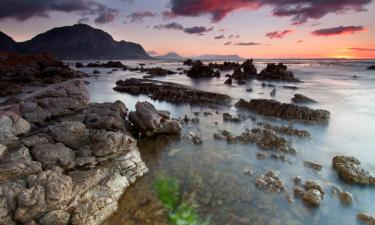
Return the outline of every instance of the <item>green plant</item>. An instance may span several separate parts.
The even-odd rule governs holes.
[[[176,225],[209,225],[210,223],[208,218],[204,223],[196,212],[195,207],[182,200],[178,181],[176,177],[160,177],[155,180],[154,185],[158,198],[166,209],[168,210],[168,218],[171,224]]]

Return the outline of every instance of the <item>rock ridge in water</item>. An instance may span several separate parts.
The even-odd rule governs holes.
[[[142,94],[151,96],[152,99],[161,100],[177,103],[204,104],[228,104],[231,102],[231,98],[227,95],[203,91],[191,88],[190,87],[174,83],[144,79],[131,78],[131,79],[117,81],[114,90],[127,93],[134,95],[138,95]]]
[[[3,107],[0,112],[0,224],[38,224],[43,225],[54,224],[97,225],[117,209],[117,202],[127,187],[146,172],[147,168],[141,158],[137,146],[137,142],[127,131],[125,127],[127,112],[125,104],[119,101],[112,103],[88,103],[88,92],[82,80],[71,80],[42,89],[24,98],[25,101],[21,102],[21,113],[29,122],[23,119],[20,115],[10,111],[11,107]],[[24,105],[32,104],[35,108]],[[31,126],[30,121],[36,122]]]
[[[275,100],[259,99],[253,99],[248,102],[242,99],[240,99],[236,104],[237,107],[241,107],[262,115],[267,116],[275,117],[288,120],[293,120],[305,122],[328,123],[330,114],[327,110],[316,109],[316,110],[303,106],[293,105],[295,104],[282,103]]]

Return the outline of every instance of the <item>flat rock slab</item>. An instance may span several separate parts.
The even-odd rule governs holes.
[[[282,103],[274,100],[260,99],[252,99],[249,103],[241,98],[236,104],[237,107],[241,107],[262,115],[275,117],[288,120],[293,120],[305,122],[327,123],[329,119],[330,114],[331,113],[325,110],[317,109],[316,110],[303,106],[299,106],[294,104]]]
[[[152,99],[161,100],[177,103],[204,104],[228,104],[231,102],[231,98],[227,95],[203,91],[191,88],[187,86],[182,85],[169,82],[165,82],[145,79],[138,79],[132,78],[130,79],[117,81],[114,90],[127,93],[134,95],[138,95],[142,94],[151,96]]]

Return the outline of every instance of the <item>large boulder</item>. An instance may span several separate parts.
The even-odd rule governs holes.
[[[36,146],[32,148],[31,152],[34,158],[42,164],[43,168],[48,169],[53,169],[53,167],[58,166],[66,170],[66,169],[70,169],[74,167],[75,165],[74,161],[75,155],[74,151],[60,143],[56,144],[53,144],[47,143],[45,144],[36,145]]]
[[[375,177],[361,167],[361,163],[358,159],[354,157],[342,156],[335,156],[332,161],[332,165],[339,175],[343,180],[349,183],[354,183],[366,185],[375,185]]]
[[[191,69],[187,72],[187,76],[193,78],[210,78],[214,77],[214,70],[210,67],[206,65],[205,65],[199,60],[198,60],[194,62]]]
[[[136,111],[129,112],[129,119],[136,127],[141,133],[147,136],[151,136],[157,134],[179,134],[182,128],[180,123],[176,120],[171,120],[170,115],[168,111],[164,111],[158,110],[150,103],[146,102],[137,102],[135,107]]]
[[[29,131],[31,127],[29,123],[28,122],[18,115],[11,111],[0,111],[0,144],[7,145],[14,143],[18,140],[17,136],[29,132]]]
[[[260,99],[252,99],[249,103],[241,98],[236,104],[237,107],[241,107],[262,115],[267,116],[277,117],[282,119],[291,120],[306,122],[327,123],[329,119],[330,114],[331,113],[325,110],[317,109],[316,110],[303,106],[299,106],[294,104],[282,103],[274,100]]]
[[[88,142],[89,132],[89,131],[83,123],[79,122],[70,122],[66,121],[68,122],[63,122],[49,127],[49,131],[51,135],[55,140],[56,142],[60,142],[72,148],[77,149]]]
[[[253,63],[253,59],[247,59],[241,66],[243,69],[245,74],[250,77],[254,76],[254,78],[257,74],[257,70]]]
[[[257,79],[262,80],[277,80],[282,81],[297,82],[301,81],[296,78],[295,77],[292,72],[287,70],[287,66],[281,63],[277,64],[272,63],[268,64],[266,68],[261,71],[257,76]]]
[[[41,122],[52,117],[65,115],[77,111],[85,109],[88,103],[89,99],[89,94],[85,84],[83,80],[76,79],[63,82],[58,84],[52,85],[37,91],[23,98],[21,104],[21,111],[24,118],[30,122]]]

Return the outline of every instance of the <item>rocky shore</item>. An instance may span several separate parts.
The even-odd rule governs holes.
[[[117,209],[118,201],[120,197],[131,183],[148,171],[140,156],[136,141],[126,129],[128,111],[124,103],[118,101],[114,103],[88,103],[89,97],[85,83],[81,80],[76,79],[49,86],[21,99],[19,104],[2,107],[0,113],[0,224],[38,224],[42,225],[53,224],[100,224],[103,220]]]
[[[127,93],[134,95],[144,94],[149,96],[153,99],[158,100],[162,100],[177,103],[206,104],[204,105],[221,104],[228,104],[231,102],[231,98],[227,95],[203,91],[191,88],[187,86],[182,85],[168,82],[159,81],[144,79],[138,79],[132,78],[130,79],[117,81],[114,90]]]

